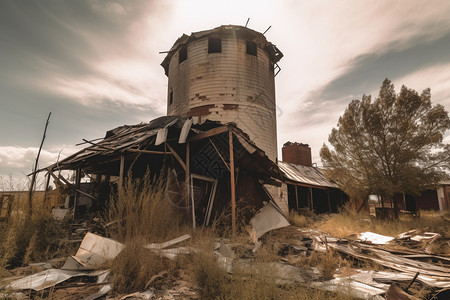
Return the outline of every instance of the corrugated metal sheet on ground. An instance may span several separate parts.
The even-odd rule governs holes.
[[[288,180],[294,181],[300,183],[317,186],[326,187],[337,188],[338,186],[333,182],[327,179],[320,169],[313,167],[306,166],[290,163],[279,161],[278,166],[284,175]]]

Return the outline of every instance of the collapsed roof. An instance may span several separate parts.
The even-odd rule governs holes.
[[[226,155],[219,148],[228,141],[228,137],[224,138],[230,129],[234,135],[233,142],[236,151],[235,158],[238,162],[240,167],[257,174],[268,180],[281,180],[282,176],[276,164],[271,161],[260,148],[255,145],[243,131],[236,127],[235,123],[221,124],[220,122],[206,121],[201,124],[196,123],[195,118],[184,118],[180,116],[163,116],[146,123],[142,123],[135,125],[124,125],[108,131],[103,139],[97,142],[85,141],[89,146],[60,161],[40,170],[52,172],[63,170],[73,170],[82,169],[84,173],[120,176],[120,167],[121,157],[124,156],[128,163],[128,167],[139,165],[138,160],[144,157],[165,155],[180,157],[185,150],[181,145],[190,142],[207,141],[204,151],[219,154],[224,164]],[[216,140],[212,141],[213,136]]]

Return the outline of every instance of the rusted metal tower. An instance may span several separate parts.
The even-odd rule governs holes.
[[[274,78],[279,70],[277,63],[283,55],[276,46],[266,40],[263,34],[242,26],[226,25],[212,29],[181,36],[168,52],[162,64],[168,77],[167,110],[167,115],[197,116],[202,121],[207,119],[223,122],[235,122],[274,162],[277,157],[276,108]]]

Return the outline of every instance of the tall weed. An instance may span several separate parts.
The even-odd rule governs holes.
[[[26,192],[15,197],[10,217],[0,224],[0,240],[5,242],[0,244],[0,271],[10,267],[20,266],[32,262],[44,261],[53,258],[58,254],[66,254],[61,252],[60,240],[67,238],[67,232],[60,223],[52,218],[51,213],[51,203],[45,200],[42,193],[33,195],[33,210],[31,218],[28,218],[25,213],[27,208]]]
[[[162,176],[156,179],[152,179],[148,171],[143,178],[132,178],[130,173],[123,186],[119,186],[117,192],[111,196],[111,203],[109,208],[108,217],[110,221],[118,221],[118,225],[112,237],[119,241],[124,242],[136,239],[146,239],[149,241],[161,241],[174,237],[181,232],[181,219],[177,210],[165,197],[165,182]]]

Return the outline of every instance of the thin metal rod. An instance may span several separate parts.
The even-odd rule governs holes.
[[[245,26],[246,28],[250,20],[250,18],[248,18],[246,22]]]
[[[263,35],[271,28],[271,24],[263,33]]]

